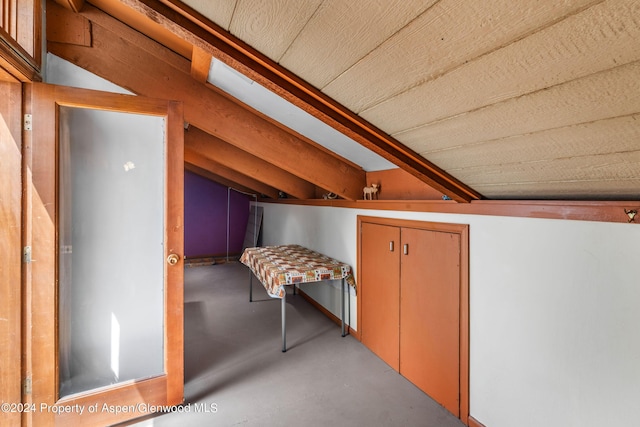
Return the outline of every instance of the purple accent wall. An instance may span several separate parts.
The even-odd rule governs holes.
[[[250,204],[253,197],[231,190],[228,195],[228,188],[189,171],[185,171],[184,211],[185,217],[185,257],[212,256],[227,256],[227,207],[229,198],[230,221],[229,232],[229,255],[241,253],[249,214]]]

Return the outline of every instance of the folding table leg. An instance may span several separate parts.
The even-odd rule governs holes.
[[[341,321],[342,337],[346,337],[345,328],[345,306],[344,302],[345,284],[345,280],[346,279],[342,278],[341,295]]]
[[[282,332],[282,352],[286,352],[286,292],[282,299],[281,304],[281,312]]]

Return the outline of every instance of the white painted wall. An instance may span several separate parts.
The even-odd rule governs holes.
[[[470,224],[470,414],[487,427],[618,426],[637,425],[640,396],[640,265],[636,248],[640,238],[640,227],[628,224],[484,216],[365,210],[276,204],[264,204],[264,245],[297,243],[351,264],[355,270],[357,262],[357,215]],[[327,284],[304,290],[335,314],[339,313],[339,291]],[[351,298],[351,325],[357,328],[355,298]]]

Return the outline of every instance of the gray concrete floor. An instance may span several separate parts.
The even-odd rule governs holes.
[[[287,353],[281,352],[280,301],[269,298],[261,285],[254,280],[254,302],[248,302],[249,270],[239,262],[188,268],[185,272],[185,404],[181,411],[149,418],[136,423],[137,427],[208,426],[413,426],[462,427],[461,422],[396,372],[353,337],[341,337],[340,328],[300,296],[287,295]]]

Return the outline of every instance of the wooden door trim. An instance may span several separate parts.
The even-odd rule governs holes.
[[[71,396],[62,398],[55,403],[56,406],[71,408],[82,408],[84,413],[91,415],[90,424],[95,425],[110,425],[122,422],[123,413],[132,414],[137,418],[149,415],[158,407],[169,407],[165,403],[167,399],[167,377],[158,377],[137,381],[127,381],[110,388],[105,392],[101,392],[100,402],[96,405],[93,401],[92,393]],[[61,413],[55,420],[56,425],[67,426],[86,425],[87,419],[77,420],[77,412]]]
[[[366,200],[349,201],[341,199],[324,200],[316,199],[303,200],[287,199],[272,200],[262,198],[259,202],[266,203],[344,208],[368,210],[471,215],[550,219],[563,220],[588,221],[620,223],[629,223],[629,218],[624,210],[635,210],[640,209],[640,202],[631,200],[625,201],[586,201],[564,200],[479,200],[468,203],[457,203],[453,201],[435,200]],[[637,220],[630,225],[638,225],[640,221]]]
[[[171,252],[180,255],[180,261],[175,265],[165,264],[165,296],[168,306],[178,305],[182,311],[184,290],[184,158],[183,103],[178,101],[169,101],[167,111],[167,139],[165,161],[167,161],[165,183],[166,188],[165,193],[165,211],[169,218],[175,218],[177,222],[173,224],[168,224],[165,219],[165,260]],[[167,377],[167,403],[171,405],[182,403],[184,399],[183,393],[184,377],[184,317],[182,312],[174,321],[168,322],[165,328],[165,343],[175,343],[174,347],[165,344],[165,366]],[[175,303],[176,299],[180,299],[179,304]],[[171,287],[166,283],[174,283]],[[170,315],[166,311],[165,316]]]
[[[0,323],[0,367],[0,385],[0,402],[15,403],[21,402],[21,374],[20,370],[21,352],[21,289],[20,285],[21,275],[21,255],[22,251],[21,240],[21,198],[22,194],[21,153],[21,97],[22,89],[19,83],[2,81],[0,78],[0,159],[2,174],[0,185],[0,222],[3,234],[0,243],[0,251],[3,255],[3,265],[0,269],[0,311],[2,319]],[[15,425],[20,424],[20,414],[3,411],[0,415],[0,424]]]
[[[361,283],[362,260],[361,245],[361,235],[362,223],[369,223],[433,231],[459,234],[460,238],[460,346],[460,419],[467,426],[469,422],[469,355],[470,351],[469,344],[470,335],[469,330],[469,230],[469,224],[447,223],[387,218],[357,215],[357,283]],[[358,332],[355,336],[358,340],[362,340],[361,332],[362,319],[359,298],[356,302],[357,311]]]

